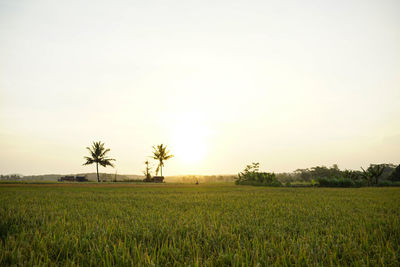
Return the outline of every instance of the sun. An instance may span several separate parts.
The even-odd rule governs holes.
[[[197,123],[196,120],[188,120],[190,119],[182,121],[174,127],[173,132],[173,148],[175,157],[181,162],[185,164],[197,164],[201,162],[205,157],[207,150],[207,144],[206,140],[207,136],[207,130],[205,126]]]

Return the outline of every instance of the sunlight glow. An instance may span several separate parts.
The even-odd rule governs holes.
[[[205,157],[207,150],[207,130],[206,126],[202,123],[198,116],[186,114],[182,116],[173,128],[172,136],[173,144],[170,148],[173,148],[175,157],[183,164],[197,164],[201,162]]]

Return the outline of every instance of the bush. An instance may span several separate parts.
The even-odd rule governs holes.
[[[237,185],[246,185],[259,186],[263,186],[278,187],[282,186],[282,183],[278,181],[274,181],[270,183],[264,183],[256,181],[240,181],[236,180],[235,183]]]
[[[352,187],[361,187],[368,186],[368,185],[367,181],[363,180],[353,180],[346,178],[340,177],[338,178],[322,178],[318,179],[320,188],[321,187],[345,187],[343,188]],[[375,186],[383,187],[396,186],[400,186],[400,182],[394,182],[387,180],[382,180],[384,181],[379,181],[377,185]]]
[[[389,181],[390,180],[393,182],[400,181],[400,165],[398,165],[392,172],[389,177]]]
[[[394,184],[392,182],[387,180],[382,180],[384,181],[379,181],[377,185],[378,187],[382,187],[391,186]]]
[[[348,178],[338,177],[340,178],[322,178],[318,179],[320,188],[321,187],[358,187],[361,185],[358,183]]]
[[[354,183],[355,183],[354,187],[363,187],[368,185],[366,181],[364,180],[355,180]]]
[[[400,181],[394,182],[387,180],[382,180],[384,181],[379,181],[377,185],[379,187],[387,187],[396,186],[400,186],[400,182],[398,182]]]
[[[275,180],[271,182],[265,185],[269,186],[278,187],[282,186],[282,183],[280,181],[276,180]]]
[[[319,178],[318,181],[319,182],[319,186],[324,187],[331,187],[332,181],[332,179],[324,178]]]
[[[338,185],[341,187],[354,187],[355,185],[354,181],[350,179],[346,178],[348,179],[344,178],[339,178],[338,181]]]
[[[238,174],[238,178],[235,182],[236,185],[245,185],[266,186],[282,186],[282,183],[276,179],[276,177],[274,173],[263,172],[259,172],[259,163],[252,163],[251,165],[247,165],[244,171]]]

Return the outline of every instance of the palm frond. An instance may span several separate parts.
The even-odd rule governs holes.
[[[114,164],[110,161],[115,161],[115,159],[106,158],[104,159],[103,159],[100,161],[99,162],[100,165],[104,167],[105,167],[109,166],[114,167]]]
[[[92,158],[84,156],[86,157],[83,158],[87,161],[82,165],[89,165],[94,163],[94,160]]]
[[[163,158],[166,160],[167,160],[175,156],[173,155],[168,155]]]
[[[104,157],[110,150],[111,149],[106,149],[100,153],[100,157]]]

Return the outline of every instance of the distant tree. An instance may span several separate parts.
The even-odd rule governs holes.
[[[398,165],[392,172],[389,177],[389,180],[394,181],[392,182],[400,181],[400,165]]]
[[[237,184],[257,185],[274,186],[281,186],[281,184],[276,178],[275,174],[273,173],[263,172],[259,172],[259,168],[260,164],[257,162],[246,166],[246,167],[243,172],[238,173],[238,176],[235,182]]]
[[[238,173],[238,180],[237,178],[238,183],[246,181],[253,181],[257,179],[257,173],[259,172],[259,168],[260,164],[258,162],[254,162],[249,165],[246,165],[245,169],[242,172]]]
[[[361,168],[363,172],[362,176],[368,183],[368,185],[378,184],[378,181],[384,170],[384,166],[383,166],[380,164],[370,164],[370,166],[365,171],[361,166]]]
[[[331,168],[330,169],[330,175],[333,176],[337,177],[341,176],[342,173],[338,166],[338,164],[333,164]]]
[[[383,171],[382,175],[380,177],[381,180],[390,180],[389,177],[396,168],[397,166],[393,164],[389,164],[384,163],[380,164],[378,164],[382,166],[384,170]]]
[[[156,169],[156,174],[157,176],[159,169],[161,172],[161,176],[163,176],[162,172],[162,168],[164,165],[164,161],[174,157],[174,155],[169,155],[170,151],[168,149],[167,151],[167,146],[164,146],[163,144],[159,144],[161,145],[153,146],[154,151],[153,152],[153,157],[154,159],[159,161],[159,163]]]
[[[341,172],[337,164],[335,164],[330,168],[329,168],[325,166],[320,166],[312,167],[310,171],[311,173],[312,178],[316,179],[319,178],[332,178],[341,176]]]
[[[100,182],[99,172],[98,167],[98,165],[105,167],[109,166],[114,167],[114,166],[111,161],[115,161],[115,159],[109,158],[106,157],[106,154],[111,150],[109,149],[105,149],[104,147],[104,143],[100,142],[93,142],[92,146],[90,147],[86,147],[87,151],[88,149],[90,153],[90,157],[85,156],[84,159],[87,161],[82,165],[90,165],[94,163],[96,164],[97,181]]]
[[[346,170],[342,171],[342,177],[348,179],[352,180],[353,181],[357,181],[362,179],[363,177],[363,173],[361,171],[349,170]]]
[[[152,167],[150,167],[150,165],[148,164],[150,164],[148,160],[146,160],[145,162],[146,168],[145,166],[145,171],[143,172],[145,176],[145,180],[148,181],[150,181],[151,177],[151,171]]]
[[[339,168],[337,164],[333,164],[332,167],[329,168],[325,166],[317,166],[305,169],[298,169],[294,171],[295,175],[304,181],[311,181],[312,179],[329,178],[336,178],[342,176],[342,172]]]

